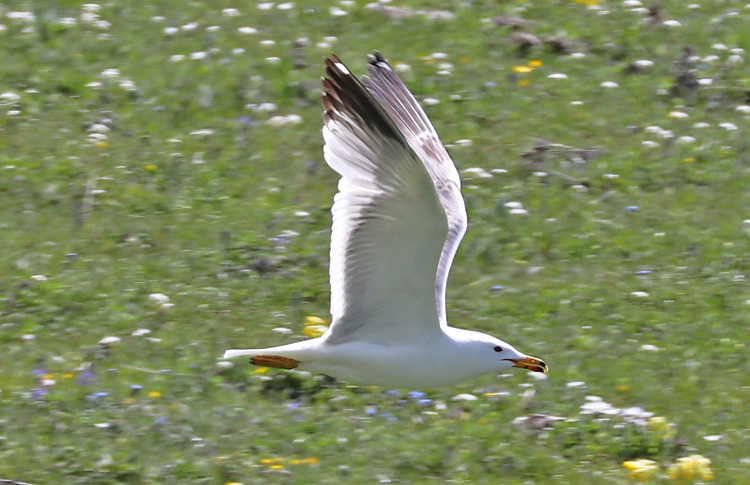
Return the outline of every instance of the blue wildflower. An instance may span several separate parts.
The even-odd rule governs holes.
[[[91,402],[95,402],[107,397],[109,393],[105,391],[100,391],[89,395],[86,399]]]

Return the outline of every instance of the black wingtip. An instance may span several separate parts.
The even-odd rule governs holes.
[[[371,66],[378,67],[385,67],[391,69],[388,63],[382,54],[378,51],[374,51],[368,55],[368,61]]]

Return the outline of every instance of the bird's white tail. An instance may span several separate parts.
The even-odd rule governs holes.
[[[251,356],[255,356],[261,354],[263,350],[257,349],[231,349],[226,351],[223,355],[223,359],[230,359],[238,357]]]

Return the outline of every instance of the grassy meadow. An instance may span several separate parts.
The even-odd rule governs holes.
[[[368,4],[364,0],[271,2],[13,1],[0,6],[0,478],[37,484],[474,483],[533,484],[746,483],[750,474],[750,136],[750,10],[745,1],[643,2],[636,0],[479,1],[438,0]],[[478,379],[455,388],[407,390],[357,387],[320,376],[255,368],[243,360],[220,362],[224,348],[275,345],[307,337],[316,318],[328,319],[328,252],[331,205],[338,177],[322,160],[320,84],[323,56],[335,51],[358,76],[366,72],[366,53],[380,50],[422,102],[462,173],[470,227],[456,258],[447,293],[451,325],[488,332],[549,363],[548,377],[521,371]]]

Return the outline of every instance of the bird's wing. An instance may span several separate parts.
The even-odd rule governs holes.
[[[339,342],[355,338],[371,342],[392,343],[439,331],[438,323],[445,325],[444,293],[449,267],[466,226],[466,216],[457,172],[428,119],[413,97],[378,53],[370,57],[370,78],[362,85],[335,55],[326,60],[326,77],[323,82],[325,160],[340,175],[339,190],[334,199],[330,270],[332,323],[327,336],[329,342]]]
[[[464,201],[461,194],[461,181],[455,166],[428,117],[404,83],[391,68],[379,52],[374,52],[369,58],[369,69],[370,77],[365,77],[364,84],[394,122],[412,150],[422,162],[430,176],[446,216],[448,227],[437,270],[435,288],[438,314],[442,325],[447,325],[445,303],[447,280],[454,257],[467,228],[467,216]]]

